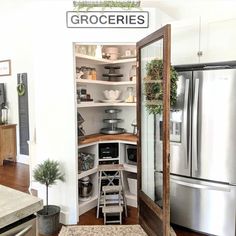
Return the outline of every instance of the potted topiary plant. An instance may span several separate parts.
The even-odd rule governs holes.
[[[45,235],[49,235],[59,231],[60,227],[59,220],[60,211],[60,207],[58,206],[52,205],[48,205],[48,188],[53,185],[57,183],[55,182],[58,180],[64,181],[64,175],[60,170],[59,163],[56,161],[51,160],[47,159],[41,164],[39,164],[33,172],[33,176],[35,180],[36,181],[46,186],[46,204],[43,209],[37,212],[39,233]]]

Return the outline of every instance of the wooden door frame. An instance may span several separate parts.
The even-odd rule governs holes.
[[[155,235],[155,233],[151,227],[147,224],[140,214],[140,210],[141,204],[145,203],[152,213],[156,216],[162,221],[163,231],[163,236],[170,236],[170,199],[169,195],[170,189],[170,155],[169,132],[170,106],[170,55],[171,45],[170,47],[171,39],[171,26],[168,24],[150,35],[146,37],[137,43],[137,76],[138,80],[137,87],[137,101],[140,101],[137,105],[137,110],[138,140],[137,144],[138,148],[138,170],[137,174],[138,180],[138,198],[139,220],[140,225],[144,228],[149,235]],[[141,142],[142,138],[141,129],[141,84],[140,61],[140,52],[142,48],[163,38],[163,207],[162,209],[155,203],[140,189],[142,189],[141,182],[142,184],[141,172],[142,168],[141,161]]]

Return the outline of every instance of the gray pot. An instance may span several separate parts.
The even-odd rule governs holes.
[[[48,215],[47,212],[46,206],[45,205],[43,209],[37,212],[38,222],[38,229],[40,234],[46,235],[50,235],[56,233],[60,230],[59,215],[60,217],[60,207],[53,205],[48,205]]]

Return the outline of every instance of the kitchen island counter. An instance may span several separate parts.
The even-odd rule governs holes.
[[[43,200],[28,194],[18,191],[2,185],[0,185],[0,229],[6,226],[26,217],[38,211],[43,208]]]

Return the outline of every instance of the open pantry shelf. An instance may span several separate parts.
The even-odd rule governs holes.
[[[116,82],[112,81],[94,80],[82,79],[76,79],[76,82],[80,84],[90,84],[105,85],[110,85],[114,86],[119,85],[136,85],[136,82],[134,81],[120,81]]]
[[[112,60],[105,59],[101,58],[97,58],[95,57],[82,54],[75,53],[77,54],[75,56],[81,59],[88,60],[91,62],[92,61],[97,64],[116,64],[123,63],[134,62],[136,61],[136,57],[124,59]]]
[[[97,172],[97,167],[95,168],[93,168],[89,170],[85,171],[82,172],[78,174],[78,179],[80,179],[89,175],[93,174]]]
[[[108,107],[106,106],[115,107],[136,107],[136,103],[114,103],[116,102],[108,103],[92,102],[84,102],[77,104],[77,108],[81,108],[94,107]]]

